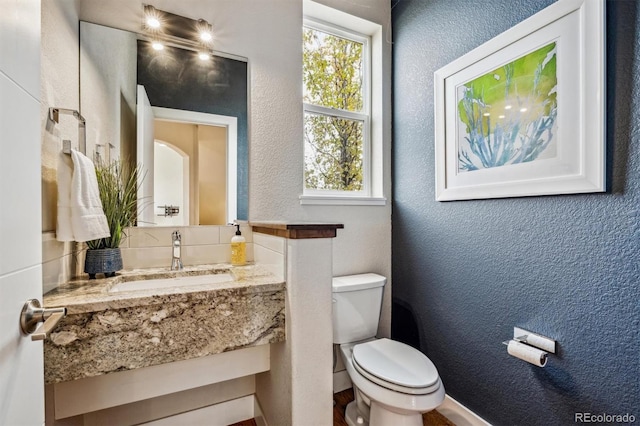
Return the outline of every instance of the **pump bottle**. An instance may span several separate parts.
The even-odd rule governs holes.
[[[236,223],[236,231],[235,235],[231,240],[231,264],[234,266],[240,266],[246,264],[246,240],[242,235],[240,231],[240,225]]]

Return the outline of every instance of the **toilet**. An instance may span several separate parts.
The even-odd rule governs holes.
[[[377,274],[368,273],[333,278],[332,288],[333,296],[333,342],[340,345],[340,350],[346,369],[354,388],[355,400],[347,406],[345,417],[350,426],[422,426],[422,413],[432,410],[444,401],[445,391],[435,366],[422,352],[408,345],[385,338],[376,339],[384,286],[387,278]]]

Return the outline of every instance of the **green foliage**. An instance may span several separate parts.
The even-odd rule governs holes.
[[[90,249],[118,248],[124,235],[124,229],[129,226],[134,225],[137,217],[137,190],[141,173],[140,169],[123,160],[115,160],[109,163],[98,162],[95,167],[101,201],[111,234],[110,237],[86,242]]]
[[[363,123],[359,121],[311,114],[305,116],[305,141],[310,145],[313,155],[306,155],[305,181],[308,188],[332,190],[357,191],[362,189],[363,176],[362,169],[363,143],[362,145]]]
[[[303,34],[303,92],[304,102],[333,109],[354,112],[361,112],[364,106],[362,81],[363,45],[357,42],[325,33],[314,29],[305,28]],[[357,191],[362,189],[363,181],[363,134],[364,126],[363,121],[311,113],[305,113],[305,183],[307,188],[333,190]]]

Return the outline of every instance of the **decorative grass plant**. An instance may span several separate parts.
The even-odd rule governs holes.
[[[106,277],[113,277],[115,273],[123,268],[121,252],[119,247],[124,235],[124,229],[135,224],[137,216],[138,203],[137,194],[140,174],[140,168],[132,166],[129,162],[121,160],[115,160],[108,163],[98,161],[95,167],[100,197],[111,235],[108,237],[87,242],[88,249],[86,253],[84,271],[88,273],[90,279],[96,278],[96,273],[104,273]]]
[[[111,234],[110,237],[89,241],[87,245],[90,250],[109,248],[118,248],[124,235],[124,229],[135,224],[137,216],[137,193],[140,174],[140,168],[132,166],[128,161],[118,159],[108,162],[98,162],[95,167],[101,201]]]

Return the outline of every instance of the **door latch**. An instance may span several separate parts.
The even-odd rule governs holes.
[[[31,335],[32,341],[45,340],[58,323],[66,314],[67,310],[65,307],[47,308],[42,308],[40,302],[36,299],[31,299],[24,303],[20,318],[20,327],[22,332],[26,335]],[[44,323],[38,327],[40,322]]]

